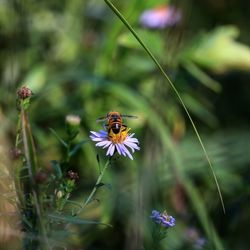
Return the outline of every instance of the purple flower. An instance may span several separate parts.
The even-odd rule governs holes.
[[[167,228],[175,226],[175,219],[174,217],[167,214],[165,210],[163,213],[160,213],[160,212],[156,210],[152,210],[152,212],[150,218],[152,218],[153,221]]]
[[[143,12],[140,18],[140,23],[145,27],[155,29],[161,29],[172,26],[179,22],[181,19],[181,15],[180,11],[175,8],[176,7],[164,5],[156,8],[147,10]]]
[[[133,138],[134,134],[130,134],[127,132],[131,129],[128,128],[124,131],[122,131],[116,134],[111,130],[110,134],[107,131],[101,130],[98,132],[90,131],[91,135],[90,136],[91,140],[97,142],[96,145],[98,147],[107,148],[107,152],[106,155],[109,156],[113,156],[115,152],[126,157],[127,155],[132,161],[133,159],[131,152],[127,149],[129,148],[134,154],[135,150],[140,150],[139,145],[138,147],[139,142],[137,138]]]
[[[161,213],[156,210],[152,210],[152,214],[151,214],[150,218],[154,219],[152,220],[155,221],[157,223],[161,223],[162,219],[161,217]]]

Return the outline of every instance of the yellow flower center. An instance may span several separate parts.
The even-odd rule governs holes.
[[[121,130],[119,133],[115,134],[112,130],[112,128],[110,131],[108,136],[110,141],[111,141],[115,144],[123,143],[127,137],[128,135],[128,131],[129,133],[130,128],[126,128],[125,130]]]
[[[166,221],[169,222],[170,220],[170,216],[167,214],[166,209],[162,214],[161,212],[161,216],[165,216],[166,217]]]

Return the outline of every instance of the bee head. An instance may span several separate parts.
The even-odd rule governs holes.
[[[107,115],[107,119],[111,119],[116,121],[117,120],[121,118],[121,116],[119,112],[112,111],[114,112],[109,112]]]

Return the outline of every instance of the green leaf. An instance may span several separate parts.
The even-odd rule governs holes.
[[[186,94],[184,94],[183,93],[182,98],[186,104],[187,108],[194,114],[202,120],[211,126],[216,126],[218,122],[217,121],[215,116],[205,107],[204,106],[200,101],[190,95]]]
[[[31,97],[27,98],[21,101],[21,104],[24,110],[28,110],[30,105],[30,98]]]
[[[250,47],[242,43],[235,41],[235,39],[239,34],[239,30],[237,27],[228,25],[230,26],[220,26],[211,31],[201,35],[199,33],[197,38],[195,39],[190,47],[186,48],[185,55],[183,53],[185,60],[190,60],[195,63],[201,66],[217,73],[224,73],[229,71],[236,70],[249,71],[250,67]]]
[[[99,188],[104,186],[107,187],[110,191],[112,189],[112,185],[111,184],[107,184],[100,182],[102,183],[97,184],[95,187]]]
[[[64,202],[78,207],[81,207],[81,204],[78,202],[70,200],[67,200]]]
[[[213,79],[203,71],[200,68],[190,61],[187,61],[183,63],[183,65],[189,73],[195,77],[197,79],[205,86],[216,92],[220,92],[221,91],[221,87],[220,83],[216,81]]]

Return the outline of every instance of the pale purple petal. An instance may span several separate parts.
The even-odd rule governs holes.
[[[110,151],[111,145],[108,147],[108,149],[106,153],[107,157],[108,156]]]
[[[125,149],[126,149],[124,145],[122,144],[120,144],[120,148],[121,152],[122,155],[126,156],[126,154]]]
[[[108,145],[112,144],[111,143],[111,142],[106,140],[104,141],[98,142],[96,145],[96,146],[101,147]]]
[[[94,141],[103,141],[105,139],[103,138],[99,138],[90,136],[91,140]]]
[[[131,154],[127,148],[126,149],[125,145],[121,145],[123,146],[124,153],[127,154],[130,159],[133,160],[133,158]]]
[[[105,130],[100,130],[99,134],[104,137],[107,137],[108,136],[108,132],[104,131]]]
[[[107,155],[113,156],[111,155],[113,155],[115,146],[112,144],[111,143],[106,154]]]
[[[111,157],[114,153],[115,149],[115,145],[112,144],[111,146],[110,153]]]
[[[138,139],[134,138],[127,138],[126,142],[127,141],[137,143],[139,143]]]
[[[101,133],[95,132],[96,131],[91,131],[89,132],[93,135],[90,136],[99,137],[100,137]]]
[[[140,149],[137,144],[127,141],[124,141],[124,144],[129,147],[131,148],[132,152],[136,151],[133,149],[139,150],[140,150]]]
[[[112,144],[112,142],[111,141],[107,141],[107,144],[102,148],[107,148],[108,146]]]
[[[107,136],[107,132],[101,130],[100,132],[90,131],[92,135],[90,135],[90,137],[94,137],[98,138],[102,137],[100,138],[106,138]]]
[[[132,151],[133,154],[135,152],[134,147],[131,146],[129,142],[124,141],[124,145],[128,146]]]
[[[104,130],[100,130],[99,133],[104,134],[106,134],[107,136],[108,132]]]
[[[121,153],[120,144],[116,144],[116,148],[118,153],[121,155]]]
[[[90,131],[90,133],[96,136],[100,135],[99,134],[99,133],[94,131]]]

